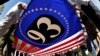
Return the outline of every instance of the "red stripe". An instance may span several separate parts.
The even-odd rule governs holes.
[[[59,47],[69,43],[76,40],[77,39],[84,35],[82,32],[81,34],[74,38],[60,45],[54,47],[50,49],[46,50],[42,52],[39,53],[43,53],[47,51],[52,50]]]
[[[82,39],[74,43],[69,45],[69,46],[66,46],[60,49],[52,51],[53,53],[56,53],[56,51],[62,50],[62,51],[59,52],[66,51],[66,49],[65,48],[67,48],[82,41],[84,41],[85,39]],[[74,47],[71,47],[70,49]],[[62,49],[65,49],[65,50],[62,50]],[[78,44],[79,46],[80,44]],[[48,53],[50,53],[49,51]],[[75,47],[75,46],[74,46]],[[67,50],[68,50],[68,49]],[[46,54],[46,53],[45,53]]]
[[[26,50],[23,51],[27,52],[31,51],[33,49],[35,50],[33,51],[32,52],[32,53],[37,51],[42,50],[40,48],[36,49],[33,48],[37,48],[31,45],[29,47],[28,46]],[[18,49],[18,50],[22,50],[26,45],[27,47],[27,43],[23,41],[23,42],[19,44],[21,44],[19,48]],[[18,42],[18,38],[16,36],[14,42],[14,46],[16,49]],[[20,39],[19,38],[19,40],[20,40]]]
[[[19,49],[19,50],[23,50],[21,49],[24,48],[26,44],[27,43],[23,41],[20,46]]]
[[[16,48],[18,40],[18,39],[15,35],[14,44],[14,48]]]
[[[31,46],[29,48],[24,51],[27,52],[28,52],[34,48],[35,47]]]
[[[39,47],[34,47],[34,49],[30,50],[29,53],[33,53],[42,49],[38,48]]]
[[[42,48],[41,50],[40,48],[36,50],[32,52],[32,53],[42,50]]]
[[[66,46],[66,47],[70,47],[69,49],[66,49],[59,52],[66,51],[66,50],[72,49],[73,47],[79,46],[81,44],[81,42],[83,42],[85,39],[83,39],[77,42],[78,42],[69,46]],[[76,45],[75,44],[80,43],[80,44]],[[72,48],[71,46],[73,46]],[[75,46],[72,45],[75,45]]]
[[[86,39],[82,39],[77,42],[70,45],[57,50],[55,50],[51,52],[45,53],[40,53],[36,55],[43,55],[52,53],[56,53],[65,51],[77,46],[78,45],[75,46],[72,45],[74,45],[78,43],[81,42],[82,42]],[[64,49],[67,48],[70,47],[69,49]],[[81,44],[77,44],[79,45]],[[74,46],[72,47],[70,46]],[[60,51],[61,49],[62,51]],[[62,49],[63,49],[64,50],[62,50]]]

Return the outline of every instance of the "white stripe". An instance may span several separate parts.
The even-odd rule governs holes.
[[[53,52],[54,53],[60,52],[66,50],[74,47],[84,42],[82,41],[78,43],[67,48],[63,49],[62,50]]]
[[[19,55],[21,54],[19,50],[18,53],[19,51],[18,56],[21,56]]]
[[[25,53],[23,53],[23,56],[25,56]]]
[[[56,53],[69,49],[78,45],[84,42],[82,41],[78,43],[69,47],[67,47],[61,50],[57,51],[50,52],[52,53]],[[36,54],[39,55],[48,54],[50,53],[43,53],[41,54]]]
[[[45,51],[54,47],[62,44],[74,38],[83,33],[83,30],[80,30],[80,31],[76,33],[70,37],[56,44],[51,46],[39,51],[34,53],[34,54],[39,53]]]
[[[58,50],[67,46],[71,45],[76,42],[82,40],[84,37],[83,36],[77,39],[76,40],[64,45],[54,49],[44,52],[42,53],[48,53],[53,51]]]
[[[11,52],[11,56],[14,56],[13,53],[14,52]]]
[[[3,49],[3,55],[5,55],[7,50],[7,44],[6,44]]]
[[[21,45],[22,43],[22,40],[18,39],[16,50],[17,48],[18,50]]]
[[[16,56],[17,49],[16,51],[15,49],[14,56]]]
[[[52,50],[46,51],[48,52],[42,52],[45,53],[52,52],[56,50],[56,51],[67,46],[69,46],[78,41],[82,40],[84,37],[81,37],[75,41],[69,43],[59,47]]]

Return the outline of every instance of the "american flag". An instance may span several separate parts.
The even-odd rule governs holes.
[[[42,0],[34,0],[34,1],[32,0],[31,2],[24,13],[23,14],[20,21],[19,22],[17,26],[14,35],[15,33],[15,36],[14,47],[18,50],[22,52],[25,52],[30,54],[31,55],[43,56],[47,56],[57,53],[63,53],[73,48],[81,45],[84,41],[85,40],[84,37],[83,31],[78,18],[75,12],[72,7],[67,1],[61,0],[47,0],[49,1],[45,0],[41,1]]]
[[[27,42],[25,42],[21,40],[16,37],[14,38],[16,38],[14,43],[14,47],[19,50],[23,52],[24,51],[28,53],[32,53],[30,54],[34,55],[32,54],[36,55],[40,55],[40,56],[45,54],[48,55],[57,53],[61,52],[68,51],[68,50],[78,46],[80,46],[80,44],[84,42],[85,38],[84,40],[84,35],[82,30],[80,30],[80,31],[69,37],[69,38],[62,41],[56,44],[44,49],[39,48],[26,43]]]

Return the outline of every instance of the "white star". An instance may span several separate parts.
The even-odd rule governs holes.
[[[30,11],[27,12],[30,13]]]
[[[40,8],[40,10],[43,10],[43,8]]]
[[[64,17],[64,15],[61,15],[61,17]]]
[[[38,8],[36,8],[35,11],[38,11]]]
[[[48,10],[48,8],[44,8],[44,10]]]
[[[54,10],[55,13],[58,11]]]
[[[65,20],[67,18],[64,17],[63,19]]]
[[[67,20],[64,21],[67,22]]]
[[[58,12],[58,16],[59,15],[62,13]]]
[[[66,24],[69,25],[67,21],[66,20]]]
[[[52,9],[49,9],[49,11],[52,11]]]
[[[34,12],[34,9],[30,10],[33,12]]]
[[[25,15],[22,16],[25,17]]]
[[[24,14],[27,15],[27,13]]]
[[[22,22],[22,20],[19,21]],[[23,19],[23,18],[22,17],[22,19]]]

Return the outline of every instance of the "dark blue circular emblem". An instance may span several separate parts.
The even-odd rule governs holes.
[[[19,23],[19,29],[20,33],[24,40],[29,42],[33,44],[34,45],[38,45],[36,46],[40,45],[43,46],[47,46],[45,47],[52,45],[61,41],[65,39],[67,34],[68,34],[69,30],[69,27],[68,22],[65,16],[60,12],[59,12],[56,10],[49,8],[51,9],[47,8],[34,8],[36,9],[32,9],[26,12],[22,17],[22,18]]]

